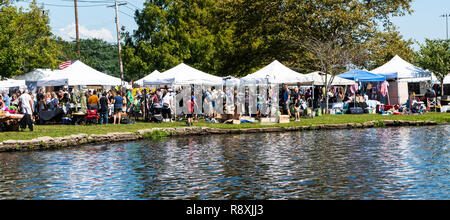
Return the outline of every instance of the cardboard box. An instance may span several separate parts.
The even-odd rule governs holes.
[[[279,118],[279,123],[290,123],[290,117],[287,115],[281,115]]]
[[[231,119],[224,122],[227,124],[234,124],[238,125],[241,124],[240,120],[235,120]]]
[[[260,121],[262,123],[277,123],[277,118],[261,118]]]

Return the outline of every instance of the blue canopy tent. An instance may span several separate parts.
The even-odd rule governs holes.
[[[387,80],[386,76],[382,75],[380,75],[366,71],[357,69],[357,70],[348,71],[348,72],[338,75],[338,77],[350,80],[354,80],[355,81],[359,84],[362,82],[383,82]],[[355,100],[354,103],[356,107],[356,102]],[[356,101],[356,92],[355,94],[355,99]]]
[[[354,70],[338,75],[338,77],[346,79],[353,80],[359,82],[382,82],[386,81],[386,76],[384,76],[372,73],[367,71],[361,70]]]

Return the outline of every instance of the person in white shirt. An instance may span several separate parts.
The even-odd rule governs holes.
[[[171,116],[174,116],[176,117],[176,111],[175,94],[172,89],[168,89],[169,95],[170,95],[169,99],[171,114]],[[172,121],[172,117],[171,118]]]
[[[26,88],[25,90],[21,96],[19,98],[19,105],[21,109],[21,111],[24,115],[24,116],[20,122],[22,130],[25,130],[27,125],[29,127],[30,131],[33,131],[33,121],[32,116],[34,111],[33,106],[33,101],[31,97],[28,93],[28,91]]]
[[[173,97],[169,92],[165,91],[163,93],[162,103],[163,107],[163,117],[166,121],[170,121],[172,117],[171,113],[171,109],[173,105]]]

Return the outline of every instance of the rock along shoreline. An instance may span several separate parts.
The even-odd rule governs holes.
[[[262,133],[273,132],[291,132],[300,131],[323,130],[356,129],[366,128],[387,127],[420,126],[435,126],[440,124],[433,121],[409,121],[386,120],[382,121],[371,121],[363,123],[332,124],[328,125],[299,126],[285,127],[270,127],[254,128],[232,129],[226,129],[203,127],[158,128],[139,130],[137,132],[115,133],[110,133],[101,135],[97,134],[88,135],[86,134],[80,134],[57,138],[47,137],[41,137],[31,140],[10,140],[0,143],[0,152],[12,152],[39,151],[79,147],[91,144],[106,144],[120,142],[134,141],[146,139],[151,139],[161,137],[173,137],[189,135],[200,135],[229,134]]]

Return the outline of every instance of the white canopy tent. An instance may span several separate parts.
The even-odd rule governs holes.
[[[402,79],[397,80],[400,82],[416,83],[423,82],[431,82],[431,84],[440,84],[440,82],[434,74],[431,74],[431,77],[414,78]]]
[[[230,86],[235,85],[239,85],[241,82],[241,80],[235,77],[231,76],[226,76],[228,77],[223,77],[224,85],[228,86],[228,85]]]
[[[325,73],[319,72],[315,72],[305,75],[307,78],[305,79],[309,80],[301,84],[304,84],[310,85],[312,84],[318,86],[324,86],[325,84]],[[334,78],[330,75],[328,73],[327,80],[329,82],[328,85],[333,86],[347,86],[354,85],[356,81],[344,79],[336,76]],[[334,79],[333,80],[333,81],[330,80]]]
[[[161,73],[157,70],[154,71],[150,74],[143,78],[135,82],[135,84],[136,84],[142,87],[143,85],[144,87],[144,81],[148,81],[157,80],[159,76]]]
[[[299,82],[303,82],[308,81],[306,76],[303,75],[294,71],[280,63],[280,62],[276,60],[260,70],[241,79],[243,83],[248,84],[268,83],[281,84],[295,84]]]
[[[425,81],[430,81],[432,76],[430,72],[422,69],[411,64],[404,60],[400,57],[397,54],[394,58],[384,65],[377,68],[369,72],[377,74],[386,76],[387,80],[392,79],[401,80],[404,82],[420,82],[420,80]]]
[[[0,81],[0,91],[4,92],[2,91],[8,92],[10,88],[18,88],[22,90],[23,89],[27,88],[25,81],[26,80],[21,80],[7,79],[9,80]]]
[[[157,75],[158,76],[149,80],[144,80],[144,86],[155,85],[170,85],[168,84],[177,85],[185,85],[194,84],[199,85],[203,84],[210,85],[221,85],[223,82],[222,78],[209,74],[208,74],[182,63],[175,67]]]
[[[40,80],[51,76],[59,72],[60,70],[41,69],[37,69],[33,71],[25,74],[24,74],[13,77],[16,80],[24,80],[27,82],[36,82]]]
[[[52,76],[58,73],[60,70],[40,69],[39,69],[34,70],[34,71],[20,75],[13,77],[13,79],[18,80],[25,80],[26,85],[30,92],[35,92],[37,91],[37,82],[42,79]]]
[[[38,87],[53,86],[112,86],[121,85],[121,79],[114,77],[108,75],[100,72],[88,66],[80,61],[77,61],[67,68],[58,72],[58,73],[46,78],[39,80],[37,84]]]

